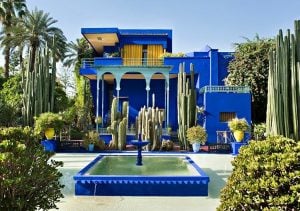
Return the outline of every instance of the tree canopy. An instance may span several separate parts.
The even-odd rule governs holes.
[[[269,60],[268,55],[269,51],[274,49],[275,45],[273,39],[262,39],[257,36],[252,40],[246,38],[246,42],[240,43],[235,43],[235,48],[234,59],[230,62],[228,70],[229,74],[225,80],[225,84],[227,85],[250,86],[252,93],[252,120],[257,123],[260,122],[265,122],[266,118],[267,92],[268,71],[269,67]]]

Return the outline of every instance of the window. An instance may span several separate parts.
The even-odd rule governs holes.
[[[236,112],[220,112],[219,117],[219,121],[222,122],[227,122],[231,120],[236,117]]]

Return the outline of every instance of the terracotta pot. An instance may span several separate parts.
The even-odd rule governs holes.
[[[234,130],[234,134],[233,132],[234,137],[237,142],[241,142],[244,138],[244,131],[236,130],[235,132]]]
[[[47,128],[45,131],[45,135],[47,139],[48,140],[52,140],[54,136],[55,132],[54,128]]]

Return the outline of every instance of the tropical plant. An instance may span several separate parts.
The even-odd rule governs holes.
[[[45,112],[47,113],[43,113],[39,115],[41,116],[35,117],[35,122],[34,126],[35,134],[38,135],[42,136],[46,129],[50,128],[54,128],[57,132],[60,131],[64,124],[64,122],[61,115],[49,112]]]
[[[229,64],[228,69],[229,73],[225,81],[225,85],[240,86],[248,86],[251,88],[252,100],[252,120],[257,123],[261,122],[265,122],[266,118],[267,92],[269,61],[268,55],[270,50],[274,49],[274,39],[261,39],[258,35],[252,40],[246,38],[246,42],[240,43],[235,43],[235,49],[234,58]]]
[[[75,104],[77,113],[77,118],[76,125],[78,129],[84,130],[86,126],[91,123],[92,110],[92,100],[88,81],[84,77],[80,76],[79,72],[81,64],[81,60],[84,58],[91,58],[93,55],[93,51],[91,47],[87,41],[83,38],[81,39],[76,39],[76,42],[70,42],[67,47],[66,58],[64,61],[64,65],[67,67],[73,67],[74,69],[76,88]]]
[[[187,140],[188,140],[190,144],[197,143],[205,144],[205,143],[207,139],[207,135],[206,130],[202,127],[198,125],[196,126],[195,126],[188,128],[186,134],[187,132]]]
[[[296,140],[300,140],[300,85],[299,81],[300,77],[300,68],[299,64],[300,60],[300,20],[296,20],[294,24],[295,26],[295,31],[293,35],[288,29],[287,35],[283,36],[282,30],[280,30],[276,40],[276,50],[270,53],[270,62],[268,86],[268,98],[267,113],[266,126],[267,134],[276,135],[282,135],[286,137],[294,138]]]
[[[163,139],[161,145],[160,150],[163,151],[169,151],[173,150],[174,145],[173,141],[169,140],[167,140]]]
[[[243,147],[241,148],[238,156],[232,161],[233,171],[227,181],[226,186],[222,189],[220,199],[221,203],[218,209],[219,211],[236,210],[299,210],[300,204],[300,155],[300,142],[295,141],[281,136],[277,136],[273,137],[269,137],[264,141],[251,141],[247,147]]]
[[[95,131],[90,131],[86,133],[83,138],[83,145],[87,150],[89,144],[93,144],[94,145],[96,149],[100,150],[104,150],[105,149],[105,145],[104,141],[99,139],[99,133]]]
[[[45,47],[46,45],[53,51],[55,55],[55,59],[63,59],[65,54],[66,48],[66,39],[61,29],[53,26],[57,21],[52,18],[49,13],[44,13],[44,11],[36,9],[28,13],[20,20],[16,20],[15,26],[8,28],[8,31],[14,36],[9,39],[13,39],[9,42],[13,42],[18,45],[28,46],[31,52],[29,64],[29,68],[31,72],[34,71],[36,56],[40,47]]]
[[[190,65],[190,78],[186,77],[187,73],[185,71],[184,67],[184,63],[180,63],[179,68],[177,87],[177,91],[178,123],[178,138],[182,148],[185,150],[188,150],[188,142],[186,138],[186,134],[187,128],[194,127],[197,123],[197,109],[198,111],[196,104],[196,93],[194,77],[194,67],[192,63]]]
[[[246,119],[244,118],[240,119],[238,118],[233,118],[232,120],[228,122],[228,126],[231,131],[241,131],[245,132],[245,131],[249,130],[250,127]]]
[[[0,210],[48,210],[56,207],[55,203],[59,201],[62,196],[61,190],[64,186],[58,181],[62,175],[57,168],[62,166],[62,162],[58,162],[51,159],[52,154],[46,153],[40,144],[32,139],[32,130],[29,128],[24,128],[24,131],[20,128],[7,128],[0,130]],[[11,136],[11,139],[5,139]]]
[[[174,53],[166,52],[162,54],[161,53],[160,58],[177,57],[185,57],[185,54],[181,52],[177,53]]]
[[[266,125],[265,123],[261,123],[259,124],[254,124],[253,135],[256,141],[257,140],[262,140],[266,138]]]
[[[1,38],[1,44],[4,48],[5,60],[5,77],[8,78],[9,76],[10,52],[11,54],[11,43],[8,41],[3,42],[3,39],[4,40],[11,37],[10,33],[7,29],[13,26],[13,22],[14,18],[24,16],[27,10],[26,4],[26,0],[1,0],[0,3],[0,20],[2,24],[2,29],[6,32],[3,37],[2,35]]]

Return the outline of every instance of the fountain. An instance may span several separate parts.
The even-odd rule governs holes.
[[[141,138],[141,134],[139,134],[139,139],[137,140],[132,140],[131,143],[132,145],[137,146],[138,153],[137,156],[137,160],[136,164],[137,166],[141,166],[143,165],[142,160],[142,147],[148,145],[149,143],[149,141],[142,141]]]

